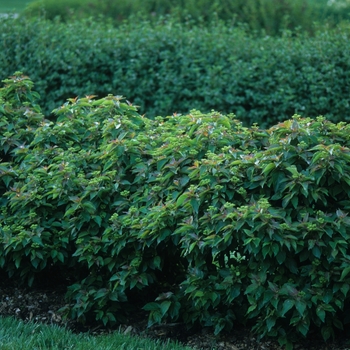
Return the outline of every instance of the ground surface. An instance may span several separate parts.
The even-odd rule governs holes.
[[[65,326],[75,332],[89,332],[93,334],[101,334],[111,332],[112,330],[99,327],[84,327],[74,322],[64,322],[57,311],[65,304],[64,296],[65,290],[65,286],[55,286],[55,288],[35,289],[21,288],[3,278],[0,282],[0,316],[13,316],[23,320],[42,322],[49,324],[57,324]],[[246,349],[253,350],[282,349],[277,343],[269,341],[258,342],[248,329],[238,329],[228,334],[216,338],[211,331],[207,329],[200,329],[189,331],[180,323],[170,324],[147,328],[147,314],[141,313],[130,318],[126,324],[121,327],[121,332],[159,339],[171,339],[180,341],[182,343],[195,349],[235,350]],[[340,337],[335,341],[325,344],[322,340],[311,336],[307,340],[295,345],[295,349],[300,350],[350,350],[350,336],[346,337]]]

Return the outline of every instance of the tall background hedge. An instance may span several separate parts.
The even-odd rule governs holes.
[[[68,23],[58,21],[7,19],[0,22],[0,58],[1,74],[3,79],[19,69],[36,81],[37,90],[42,98],[41,103],[47,116],[57,105],[63,104],[68,97],[95,94],[101,97],[109,93],[127,96],[131,103],[140,106],[139,111],[151,119],[158,115],[170,115],[174,113],[185,113],[194,108],[207,112],[214,109],[224,113],[234,112],[238,118],[248,125],[256,122],[263,126],[268,126],[290,117],[295,113],[312,117],[322,115],[335,122],[349,120],[349,85],[350,77],[349,30],[346,26],[328,30],[324,28],[313,35],[285,31],[281,37],[257,36],[250,34],[242,27],[229,26],[219,21],[203,26],[170,21],[156,24],[145,21],[129,21],[117,27],[112,25],[87,19]]]
[[[25,10],[24,15],[32,17],[43,16],[48,19],[53,19],[59,16],[64,21],[69,21],[73,18],[95,17],[102,16],[111,20],[116,27],[124,20],[128,19],[136,14],[144,19],[152,21],[169,15],[174,19],[181,22],[191,21],[195,23],[208,23],[216,19],[222,20],[229,24],[238,23],[243,23],[252,31],[263,31],[269,35],[279,35],[283,29],[293,30],[299,28],[312,34],[314,30],[313,22],[321,24],[327,23],[332,26],[344,20],[350,20],[350,2],[345,0],[227,0],[98,0],[33,0]]]

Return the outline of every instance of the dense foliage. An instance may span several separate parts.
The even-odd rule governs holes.
[[[41,119],[31,82],[17,72],[1,90],[0,122],[12,132],[11,118],[17,118],[18,127],[13,137],[23,137],[23,147],[2,148],[2,155],[11,154],[0,167],[2,181],[2,209],[0,219],[0,268],[11,276],[32,283],[40,283],[40,277],[53,271],[68,275],[71,281],[67,294],[67,306],[63,311],[67,317],[84,321],[96,320],[108,324],[119,322],[133,300],[141,300],[150,314],[149,324],[170,320],[213,327],[217,333],[241,323],[252,322],[257,335],[274,337],[289,347],[294,339],[315,330],[327,340],[337,330],[349,325],[350,256],[349,252],[350,222],[347,213],[350,207],[350,124],[343,122],[334,124],[322,117],[312,119],[295,116],[266,130],[255,125],[246,129],[233,115],[225,115],[215,112],[204,114],[194,110],[188,114],[150,120],[138,114],[136,108],[118,96],[109,95],[101,100],[90,96],[70,100],[55,110],[56,123]],[[25,110],[20,116],[20,101],[24,102]],[[25,131],[30,121],[29,136]],[[32,123],[31,114],[38,118]]]
[[[30,3],[24,12],[25,16],[42,16],[51,20],[58,16],[65,21],[69,21],[73,18],[96,17],[100,16],[111,19],[116,26],[124,20],[128,19],[136,14],[141,17],[152,21],[161,17],[168,16],[180,22],[187,22],[190,18],[193,23],[209,23],[214,19],[220,19],[230,24],[239,22],[245,24],[249,30],[265,33],[269,35],[280,35],[283,30],[300,28],[310,33],[314,33],[314,22],[324,25],[327,23],[332,26],[342,21],[350,19],[350,4],[340,0],[333,1],[321,0],[289,0],[285,1],[275,0],[165,0],[121,0],[117,1],[109,0],[38,0]]]
[[[36,102],[39,96],[36,92],[32,91],[33,83],[29,78],[20,74],[17,74],[3,81],[6,87],[0,90],[0,133],[1,137],[0,146],[0,161],[1,159],[0,172],[1,181],[0,186],[0,205],[3,205],[5,199],[3,195],[12,180],[18,175],[14,168],[14,164],[18,165],[25,155],[28,145],[33,139],[35,130],[43,119],[40,108]],[[14,152],[17,155],[14,157]]]
[[[219,22],[211,27],[189,27],[171,22],[155,25],[144,22],[126,24],[116,29],[106,24],[87,21],[66,24],[40,21],[1,20],[0,25],[0,62],[4,78],[19,69],[37,82],[37,89],[41,96],[45,116],[72,96],[83,97],[87,90],[100,97],[121,92],[128,97],[133,104],[140,106],[140,112],[151,119],[158,115],[171,115],[175,112],[186,113],[195,108],[207,113],[213,109],[225,113],[235,112],[244,125],[250,125],[256,122],[263,127],[270,126],[297,113],[314,117],[321,115],[334,122],[349,120],[349,86],[350,74],[349,29],[344,28],[328,32],[324,30],[312,38],[301,34],[295,37],[287,33],[281,38],[253,38],[242,29],[229,27]]]

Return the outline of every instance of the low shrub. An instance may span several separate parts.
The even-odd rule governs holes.
[[[251,125],[256,122],[263,127],[271,126],[297,113],[314,117],[321,115],[334,122],[349,120],[349,51],[348,47],[349,29],[345,28],[332,31],[322,30],[313,38],[300,34],[296,38],[286,33],[283,38],[253,38],[242,29],[229,27],[219,22],[211,27],[189,27],[171,22],[155,25],[144,22],[130,23],[116,29],[106,24],[87,21],[66,24],[43,21],[21,21],[8,19],[0,22],[0,61],[3,74],[9,75],[16,70],[20,70],[31,76],[37,83],[37,89],[42,97],[41,104],[45,116],[72,96],[84,97],[86,90],[100,97],[121,91],[149,118],[153,119],[158,115],[171,115],[175,112],[186,113],[195,108],[207,113],[213,109],[225,113],[235,112],[244,125]]]
[[[350,173],[349,124],[343,122],[335,124],[322,117],[315,119],[294,117],[265,130],[257,126],[245,127],[232,115],[224,115],[213,111],[207,115],[193,109],[190,114],[150,120],[138,114],[137,109],[119,96],[110,95],[99,100],[91,96],[69,100],[55,111],[57,122],[45,121],[35,129],[25,157],[10,163],[17,175],[2,198],[4,204],[0,220],[0,268],[11,276],[31,284],[40,282],[40,277],[55,269],[70,275],[71,284],[67,292],[67,305],[62,311],[67,317],[85,322],[96,321],[112,325],[121,321],[133,303],[150,312],[149,324],[172,320],[212,327],[218,333],[243,323],[252,323],[259,337],[275,337],[289,349],[296,338],[307,336],[312,329],[327,339],[350,323],[349,314],[350,265],[349,242]],[[17,74],[15,79],[7,80],[6,91],[17,91],[25,79]]]

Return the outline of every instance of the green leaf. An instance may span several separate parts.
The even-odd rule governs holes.
[[[323,297],[323,301],[327,304],[332,300],[334,296],[331,290],[326,290]]]
[[[37,258],[35,258],[31,260],[31,262],[34,268],[37,269],[38,266],[40,262],[41,261]]]
[[[60,252],[58,252],[57,255],[57,259],[63,263],[64,261],[64,255]]]
[[[22,259],[19,255],[14,261],[15,265],[17,269],[20,267],[20,263]]]
[[[306,306],[306,303],[304,301],[300,301],[298,299],[295,303],[296,308],[300,315],[300,316],[304,316],[304,312],[305,312],[307,304]]]
[[[263,258],[265,259],[268,254],[269,254],[271,249],[271,245],[268,243],[264,243],[264,245],[262,249]]]
[[[225,328],[226,324],[225,319],[220,319],[218,323],[217,321],[214,331],[214,335],[216,336]]]
[[[283,317],[293,306],[294,308],[295,302],[295,301],[290,299],[288,299],[284,301],[281,313],[281,317]]]
[[[148,327],[150,327],[156,323],[160,323],[162,320],[162,314],[160,310],[156,311],[152,311],[150,315],[150,317],[148,321]]]
[[[244,295],[249,294],[256,290],[259,286],[258,284],[254,283],[250,285],[246,288]]]
[[[87,201],[83,203],[82,206],[89,214],[92,214],[96,212],[96,209],[93,203],[89,201]]]
[[[346,297],[348,292],[350,288],[349,284],[345,283],[347,284],[343,284],[340,289],[343,294],[344,294],[344,297]]]
[[[40,237],[36,236],[32,237],[32,242],[37,244],[42,245],[42,241]]]
[[[179,315],[179,312],[181,308],[181,303],[179,302],[174,302],[172,306],[169,311],[169,316],[174,320],[178,319]]]
[[[316,152],[313,156],[312,160],[312,164],[316,163],[319,159],[323,158],[325,155],[324,151],[318,151],[320,152]]]
[[[291,200],[291,202],[294,208],[297,209],[298,205],[298,198],[297,196],[293,196]]]
[[[8,187],[10,183],[13,178],[10,176],[3,176],[2,179],[4,182],[6,186],[7,187]]]
[[[194,250],[197,245],[197,242],[192,242],[194,243],[191,243],[188,250],[190,254],[193,250]]]
[[[198,214],[199,206],[199,200],[195,199],[196,198],[191,198],[190,202],[192,207],[195,214]]]
[[[103,325],[106,326],[108,322],[108,320],[109,320],[107,316],[103,316],[102,319]]]
[[[115,165],[115,161],[113,160],[107,160],[105,164],[104,165],[103,172],[105,172],[113,166]]]
[[[280,250],[277,255],[276,258],[278,262],[280,265],[284,263],[286,258],[286,252],[284,250]]]
[[[57,253],[57,250],[51,250],[50,254],[53,260],[54,259],[55,259],[57,255],[58,251]]]
[[[93,216],[93,220],[97,223],[100,228],[102,223],[102,218],[99,216]]]
[[[332,321],[335,327],[342,330],[344,329],[343,324],[339,319],[335,318],[333,318],[333,321]]]
[[[309,330],[309,325],[303,322],[302,322],[298,324],[297,329],[303,336],[306,336]]]
[[[334,332],[331,326],[323,326],[321,329],[321,333],[324,340],[325,341],[326,341],[333,335],[334,337]]]
[[[134,279],[131,279],[129,287],[131,291],[131,289],[132,289],[137,285],[138,281],[135,277]]]
[[[113,301],[119,301],[119,297],[117,292],[115,291],[111,292],[109,295],[109,299]]]
[[[176,203],[177,207],[181,206],[185,201],[188,197],[188,193],[186,193],[182,194],[177,200]]]
[[[270,290],[266,290],[264,294],[264,296],[263,300],[262,305],[266,305],[274,296],[274,293]]]
[[[316,242],[316,240],[314,239],[310,240],[312,239],[308,240],[308,248],[309,250],[313,248],[315,246]]]
[[[326,311],[334,313],[335,311],[335,310],[331,305],[327,304],[322,304],[322,308]]]
[[[298,173],[297,169],[295,165],[288,167],[285,169],[291,172],[293,176],[299,176],[299,171]]]
[[[288,283],[285,283],[281,289],[280,288],[279,294],[281,295],[285,295],[292,296],[294,299],[298,294],[298,290],[292,285]]]
[[[253,304],[255,305],[251,305],[248,309],[246,315],[248,315],[253,311],[256,309],[257,305],[258,304]]]
[[[318,308],[317,306],[316,313],[317,315],[324,324],[325,320],[325,310],[319,306]]]
[[[274,293],[278,293],[279,289],[277,285],[269,281],[268,280],[269,289]]]
[[[115,323],[117,321],[115,317],[111,312],[107,312],[106,315],[107,315],[110,322]]]
[[[227,293],[228,295],[227,297],[230,304],[235,298],[236,298],[240,295],[241,291],[241,289],[240,285],[235,285],[235,286],[231,288],[229,293]]]
[[[160,307],[159,303],[153,302],[149,302],[151,303],[148,303],[144,306],[141,308],[147,311],[155,311],[160,309]]]
[[[275,163],[269,163],[269,164],[265,166],[262,172],[262,175],[263,173],[266,177],[273,169],[277,168],[276,167]]]
[[[270,332],[272,328],[276,323],[276,317],[268,317],[266,321],[267,328],[269,332]]]
[[[118,274],[114,274],[109,280],[109,281],[114,282],[112,281],[120,280],[120,276]]]
[[[303,195],[307,198],[308,196],[308,185],[310,185],[306,182],[302,182],[304,183],[301,183],[302,187],[302,190],[301,191]]]
[[[315,245],[312,249],[312,252],[313,254],[316,258],[320,258],[321,256],[321,251],[319,247]]]
[[[342,272],[340,279],[340,281],[343,281],[345,278],[350,272],[350,266],[349,266],[345,268]]]
[[[153,260],[154,269],[155,268],[160,269],[161,262],[161,258],[159,256],[155,256]]]
[[[185,175],[186,176],[181,177],[180,179],[180,183],[182,187],[185,187],[189,181],[190,179],[189,177]]]
[[[157,163],[157,170],[160,171],[167,162],[168,164],[169,159],[168,161],[168,158],[166,158],[159,160]]]
[[[160,305],[161,313],[162,311],[162,316],[164,316],[169,309],[172,303],[171,301],[163,301]]]
[[[288,268],[293,274],[298,274],[298,268],[295,260],[291,258],[287,258],[285,261],[285,264]]]
[[[101,289],[97,291],[94,297],[95,300],[99,299],[107,295],[108,294],[108,290],[105,288],[101,288]]]

